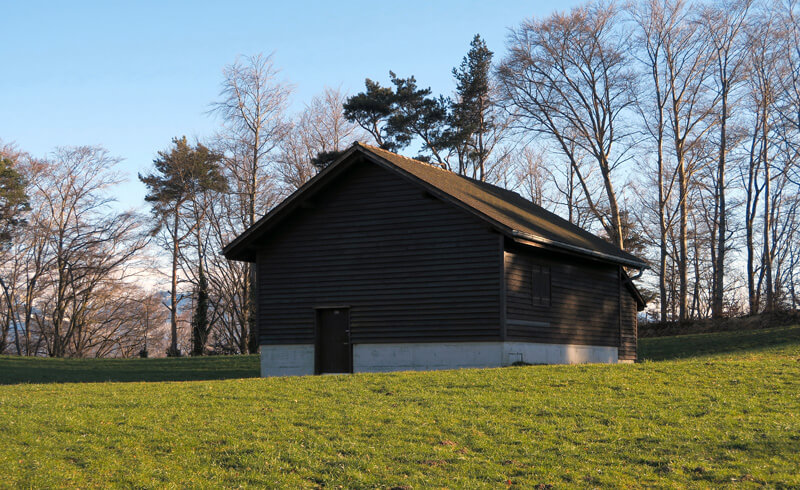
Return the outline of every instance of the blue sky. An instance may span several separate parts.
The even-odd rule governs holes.
[[[117,192],[121,207],[143,207],[144,188],[139,184],[135,173],[148,170],[156,152],[169,146],[172,137],[182,135],[201,139],[214,133],[220,122],[205,113],[218,95],[222,69],[240,54],[273,53],[284,78],[295,86],[291,110],[296,111],[327,86],[340,87],[347,93],[361,91],[365,77],[387,82],[390,68],[401,76],[415,75],[420,86],[430,86],[435,93],[451,93],[454,88],[450,70],[461,61],[474,34],[480,33],[498,58],[502,56],[508,28],[531,16],[539,16],[580,3],[574,0],[550,1],[305,2],[299,1],[259,2],[46,2],[2,0],[0,39],[0,139],[41,157],[60,145],[102,145],[124,160],[122,168],[130,178]]]

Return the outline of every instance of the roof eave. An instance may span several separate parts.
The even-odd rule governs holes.
[[[569,251],[575,253],[592,257],[598,259],[619,264],[638,269],[646,269],[650,267],[644,262],[632,260],[577,246],[558,241],[553,240],[517,230],[511,230],[512,238],[516,241],[527,241],[555,248]]]

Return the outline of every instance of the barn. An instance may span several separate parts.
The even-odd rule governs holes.
[[[504,366],[516,363],[543,363],[632,362],[636,360],[637,314],[645,304],[627,272],[644,269],[647,264],[634,256],[534,204],[513,192],[358,142],[335,161],[223,249],[227,259],[256,263],[257,324],[263,376]]]

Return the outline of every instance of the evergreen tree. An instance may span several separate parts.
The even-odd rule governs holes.
[[[25,180],[19,172],[15,169],[14,162],[5,157],[0,157],[0,244],[4,244],[10,241],[13,235],[13,229],[24,223],[23,214],[29,208],[28,199],[26,193],[26,184]]]
[[[151,204],[155,223],[153,234],[165,230],[168,238],[166,245],[172,254],[172,267],[170,301],[171,325],[171,342],[168,352],[168,356],[180,356],[177,341],[177,315],[178,311],[177,282],[178,261],[182,244],[195,230],[200,223],[194,222],[181,227],[181,222],[186,216],[186,206],[192,199],[205,192],[222,192],[228,187],[219,167],[220,156],[200,143],[193,147],[187,143],[186,137],[172,139],[174,147],[168,151],[160,151],[158,158],[154,160],[155,172],[145,176],[139,175],[139,179],[147,186],[148,190],[145,200]],[[203,264],[202,255],[198,260],[198,266],[202,272]]]
[[[487,163],[498,140],[502,126],[497,119],[497,105],[493,97],[490,73],[493,54],[479,34],[471,42],[469,51],[459,66],[452,71],[457,83],[456,100],[442,96],[434,97],[430,88],[419,88],[414,75],[403,79],[390,70],[390,79],[393,87],[385,87],[367,78],[365,82],[366,90],[348,99],[344,105],[344,115],[350,122],[355,122],[370,133],[381,148],[396,152],[408,146],[415,140],[421,142],[421,154],[416,157],[482,180],[487,178]],[[321,155],[314,164],[323,168],[332,161],[331,155]],[[458,159],[458,169],[451,168],[451,159],[454,154]]]
[[[381,87],[380,84],[369,79],[365,80],[366,91],[349,98],[344,105],[344,115],[349,121],[354,122],[370,133],[379,147],[391,151],[398,151],[408,146],[415,137],[422,141],[422,150],[431,154],[419,156],[425,160],[433,160],[445,166],[447,155],[443,153],[443,137],[446,128],[449,100],[443,97],[436,98],[432,97],[430,88],[422,89],[418,88],[415,77],[401,78],[390,70],[390,79],[394,87]],[[324,155],[319,161],[322,167],[331,161],[330,155]]]
[[[397,151],[400,147],[388,130],[388,120],[393,113],[396,96],[392,89],[387,87],[381,87],[379,83],[366,78],[365,83],[366,90],[351,97],[343,104],[343,111],[346,119],[351,122],[355,122],[372,136],[380,148],[391,151]]]
[[[407,147],[416,136],[422,143],[422,152],[430,152],[430,156],[423,153],[419,158],[425,160],[431,160],[445,167],[447,161],[444,137],[448,117],[449,99],[441,96],[437,98],[431,97],[431,88],[421,89],[417,87],[415,77],[400,78],[390,71],[391,82],[395,85],[393,112],[387,122],[387,130],[400,147]]]
[[[210,327],[208,319],[208,286],[203,267],[200,267],[198,274],[198,283],[195,288],[195,306],[192,321],[192,356],[203,356],[207,344],[210,331]]]
[[[492,114],[494,105],[491,94],[490,70],[493,55],[482,38],[476,34],[470,45],[470,49],[459,67],[453,69],[452,73],[457,82],[456,93],[457,97],[452,106],[450,118],[449,144],[459,157],[459,173],[465,174],[470,168],[474,176],[482,181],[486,176],[486,164],[492,149],[489,140],[489,136],[495,128],[495,122]]]
[[[325,151],[318,153],[316,157],[312,158],[311,163],[320,170],[325,168],[336,160],[347,151],[346,148],[345,150],[341,150]]]

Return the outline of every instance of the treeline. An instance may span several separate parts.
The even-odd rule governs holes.
[[[60,148],[45,159],[36,159],[8,145],[2,150],[0,228],[0,352],[27,355],[78,356],[128,356],[167,352],[171,355],[256,352],[254,271],[248,264],[226,261],[219,250],[356,141],[365,139],[382,148],[407,153],[446,169],[515,190],[540,205],[649,260],[651,268],[639,281],[650,301],[649,314],[665,322],[798,308],[800,293],[800,35],[797,1],[745,0],[695,2],[644,0],[627,4],[594,3],[541,18],[525,20],[511,30],[503,57],[497,60],[478,35],[461,62],[451,70],[456,90],[446,96],[418,86],[417,78],[390,73],[388,85],[367,78],[364,90],[349,97],[332,88],[313,99],[300,114],[288,115],[292,86],[281,78],[270,56],[243,57],[224,69],[221,93],[212,111],[222,124],[219,133],[199,143],[177,137],[138,178],[147,186],[148,215],[120,212],[109,204],[121,177],[114,170],[117,161],[101,148]],[[170,280],[166,292],[151,280],[158,273]]]

